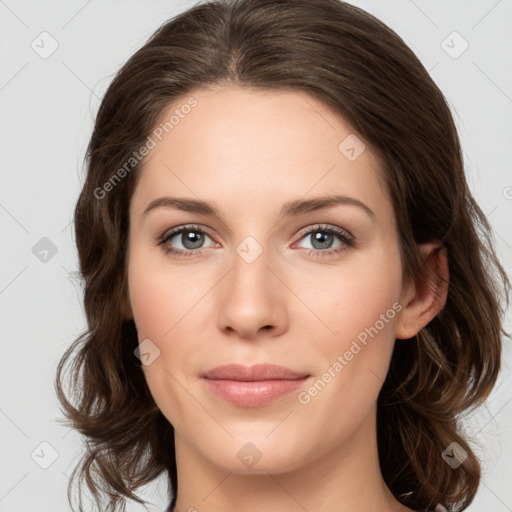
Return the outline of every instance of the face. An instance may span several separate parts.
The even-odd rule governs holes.
[[[129,299],[140,342],[149,354],[143,367],[149,388],[159,408],[175,429],[177,453],[187,451],[228,471],[281,473],[303,466],[326,454],[335,453],[366,443],[374,433],[377,397],[388,369],[402,306],[402,272],[396,223],[390,198],[380,182],[376,160],[345,120],[305,93],[229,89],[193,91],[194,108],[183,108],[190,96],[172,105],[161,118],[165,123],[177,108],[181,113],[171,129],[158,131],[131,201],[128,264]]]

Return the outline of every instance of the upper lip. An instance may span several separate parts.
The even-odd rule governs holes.
[[[295,380],[309,376],[308,374],[295,371],[289,368],[272,364],[257,364],[250,366],[246,366],[239,364],[228,364],[216,367],[201,374],[201,377],[208,379],[215,380],[255,381],[274,380]]]

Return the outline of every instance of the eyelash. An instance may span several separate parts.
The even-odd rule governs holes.
[[[340,253],[348,248],[356,245],[355,237],[345,230],[331,225],[321,225],[319,224],[301,233],[299,241],[313,233],[320,232],[335,235],[340,239],[343,245],[336,248],[323,250],[319,249],[304,249],[309,256],[320,257],[325,257]],[[166,254],[178,257],[187,257],[198,256],[202,254],[201,249],[191,250],[186,250],[176,249],[167,243],[177,235],[186,232],[193,232],[202,233],[210,236],[208,232],[200,226],[196,225],[186,225],[177,228],[166,233],[160,237],[158,244]]]

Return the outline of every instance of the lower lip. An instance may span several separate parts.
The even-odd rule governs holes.
[[[277,399],[294,391],[301,387],[307,379],[307,377],[291,380],[242,381],[204,379],[206,385],[209,390],[216,395],[233,404],[242,407],[259,407],[269,404]]]

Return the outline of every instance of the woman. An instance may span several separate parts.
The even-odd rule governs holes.
[[[76,240],[85,287],[85,308],[89,328],[65,353],[59,365],[56,386],[67,419],[85,436],[87,452],[72,476],[88,485],[101,509],[117,510],[128,497],[142,503],[133,491],[167,471],[172,490],[171,511],[374,511],[463,510],[472,502],[479,484],[480,465],[459,428],[459,415],[487,398],[499,374],[503,309],[499,300],[508,297],[509,282],[495,255],[490,227],[467,187],[457,132],[447,102],[422,65],[396,33],[362,10],[338,0],[222,0],[200,4],[164,24],[118,73],[103,98],[87,153],[88,174],[75,210]],[[63,372],[67,362],[72,364],[72,401],[64,393]]]

